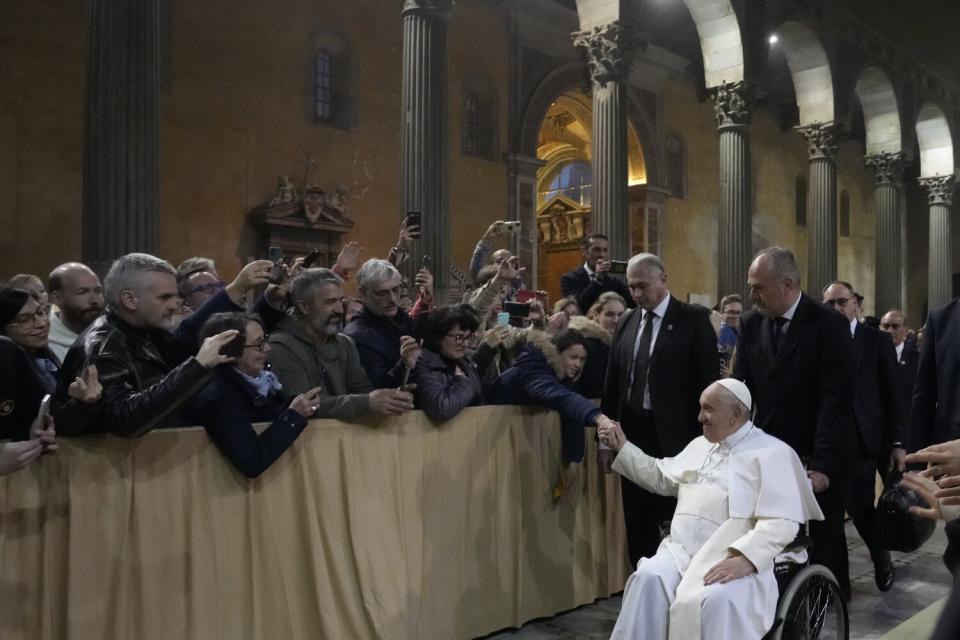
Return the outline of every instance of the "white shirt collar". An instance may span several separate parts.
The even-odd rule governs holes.
[[[905,342],[901,342],[900,344],[895,347],[897,357],[898,361],[902,359],[903,349],[904,351]]]
[[[586,262],[583,265],[583,267],[588,275],[588,276],[592,277],[595,273]]]
[[[789,309],[784,313],[783,313],[781,317],[785,318],[788,322],[792,320],[800,301],[802,294],[801,294]]]
[[[661,302],[652,310],[656,315],[657,318],[662,319],[664,317],[671,298],[669,291],[668,290],[667,294]]]
[[[850,322],[850,326],[851,336],[855,336],[856,331],[858,324],[859,326],[859,321],[855,318]]]

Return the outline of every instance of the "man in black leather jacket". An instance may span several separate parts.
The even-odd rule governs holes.
[[[168,262],[147,254],[133,253],[120,258],[113,263],[104,283],[107,313],[96,320],[80,337],[64,359],[60,381],[52,405],[59,436],[105,431],[121,437],[138,437],[155,428],[177,426],[179,409],[210,380],[212,367],[232,360],[220,354],[221,349],[237,332],[226,332],[207,338],[197,351],[197,333],[212,313],[241,310],[242,299],[251,288],[267,282],[273,265],[268,261],[256,261],[247,265],[232,283],[174,328],[175,316],[180,312],[182,301],[177,290],[174,269]],[[102,386],[99,402],[79,402],[69,394],[70,384],[90,386]],[[262,314],[266,324],[274,324],[283,314],[261,298],[253,310]],[[278,301],[286,294],[279,287],[270,287],[266,295]]]

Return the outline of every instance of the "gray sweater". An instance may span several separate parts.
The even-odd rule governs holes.
[[[318,386],[323,390],[314,417],[348,420],[370,413],[369,393],[374,390],[361,364],[357,349],[352,339],[342,334],[335,335],[319,346],[307,335],[299,321],[291,317],[282,319],[270,336],[271,351],[269,358],[273,371],[280,381],[286,394],[295,396]]]

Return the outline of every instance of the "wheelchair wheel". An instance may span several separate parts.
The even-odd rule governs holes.
[[[823,565],[809,565],[794,576],[778,602],[774,632],[769,637],[773,640],[849,640],[848,617],[846,605],[836,580],[831,572]]]

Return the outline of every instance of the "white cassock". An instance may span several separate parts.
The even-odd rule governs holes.
[[[795,538],[801,523],[823,519],[802,464],[792,448],[748,422],[720,443],[711,443],[702,436],[695,439],[675,458],[654,459],[628,441],[616,456],[612,469],[651,492],[679,498],[669,534],[652,558],[642,558],[625,585],[622,608],[611,638],[657,640],[731,639],[746,640],[761,638],[773,624],[779,592],[773,572],[773,561]],[[758,571],[727,583],[704,586],[704,575],[716,564],[725,559],[733,548],[751,561]]]

